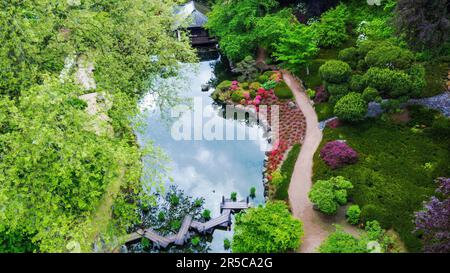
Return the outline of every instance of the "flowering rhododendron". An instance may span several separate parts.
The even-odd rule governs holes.
[[[249,92],[244,92],[243,95],[244,98],[248,100],[250,99],[250,95]]]
[[[234,80],[234,82],[233,80],[231,84],[233,85],[237,85],[240,83],[238,81]]]
[[[358,153],[349,146],[344,142],[340,141],[331,141],[326,144],[320,151],[320,157],[324,160],[327,165],[333,169],[339,168],[349,164],[353,164],[357,162],[358,158]]]
[[[415,213],[415,219],[416,231],[419,231],[423,233],[424,247],[424,252],[442,253],[446,253],[450,252],[450,178],[441,177],[435,180],[440,185],[436,191],[442,198],[440,199],[435,196],[431,197],[430,201],[424,204],[424,210]]]

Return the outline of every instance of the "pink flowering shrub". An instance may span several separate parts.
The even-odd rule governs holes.
[[[237,81],[232,81],[230,88],[230,90],[234,91],[238,89],[239,89],[239,82]]]
[[[329,97],[329,95],[325,89],[323,85],[322,85],[316,88],[316,94],[314,98],[314,103],[322,103],[327,101]]]
[[[320,157],[324,160],[327,165],[333,169],[339,168],[349,164],[353,164],[357,162],[358,158],[358,153],[349,146],[344,142],[338,141],[331,141],[326,144],[320,151]]]

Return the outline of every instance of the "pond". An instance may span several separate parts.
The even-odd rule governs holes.
[[[232,140],[207,140],[203,137],[196,140],[178,140],[172,136],[172,128],[176,120],[163,119],[159,111],[154,111],[145,116],[146,128],[138,133],[138,140],[141,145],[152,140],[156,146],[161,147],[170,159],[170,175],[173,179],[172,183],[168,181],[166,186],[174,184],[186,194],[196,198],[205,198],[204,207],[210,210],[213,218],[220,215],[220,204],[223,195],[229,199],[231,192],[237,192],[238,200],[245,199],[249,194],[251,186],[256,188],[256,197],[250,201],[255,204],[264,203],[264,190],[262,180],[262,171],[264,156],[264,144],[267,142],[262,135],[263,128],[255,124],[251,125],[241,120],[225,119],[221,111],[221,106],[216,105],[210,96],[212,88],[206,92],[201,91],[202,84],[214,81],[215,66],[220,64],[220,60],[211,60],[183,66],[183,79],[177,80],[177,85],[184,91],[180,93],[184,100],[192,99],[193,110],[197,111],[200,107],[209,116],[201,121],[200,125],[204,126],[208,123],[221,124],[225,126],[235,126],[236,132],[246,132],[247,136],[251,134],[258,134],[258,139]],[[232,231],[215,230],[209,245],[210,252],[225,252],[223,242],[225,238],[232,239]],[[150,107],[152,99],[145,96],[141,103],[142,110]],[[192,131],[199,126],[199,122],[190,123]],[[194,114],[188,113],[182,115],[192,115],[192,121],[195,121]]]

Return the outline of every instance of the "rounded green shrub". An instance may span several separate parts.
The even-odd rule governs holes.
[[[379,93],[375,88],[371,87],[366,87],[368,88],[365,88],[362,94],[363,99],[367,102],[370,102],[376,100],[377,97],[379,97]]]
[[[342,61],[336,60],[329,60],[319,68],[319,73],[322,79],[327,82],[330,83],[342,83],[346,82],[350,79],[351,73],[351,67],[346,63]]]
[[[222,92],[224,92],[228,90],[231,86],[232,82],[228,80],[224,80],[226,81],[223,81],[216,86],[216,90],[218,90]]]
[[[349,86],[352,91],[357,92],[359,93],[363,91],[366,86],[366,84],[365,79],[363,75],[352,75]]]
[[[352,183],[341,176],[332,177],[327,180],[319,180],[315,182],[308,195],[310,200],[314,205],[315,208],[326,214],[331,215],[336,213],[338,209],[339,205],[344,205],[347,201],[347,190],[352,189],[353,187]]]
[[[414,56],[412,52],[406,49],[391,45],[384,45],[382,46],[376,47],[368,52],[365,58],[365,61],[369,67],[375,67],[397,69],[405,69],[410,67],[414,60]]]
[[[393,70],[386,68],[371,67],[364,75],[367,85],[376,89],[381,93],[394,98],[403,96],[407,95],[411,95],[412,86],[411,77],[403,71]]]
[[[231,95],[231,97],[232,101],[237,103],[239,102],[243,99],[244,99],[243,91],[241,90],[238,90],[234,91]]]
[[[359,53],[357,48],[353,47],[348,47],[350,48],[346,48],[340,51],[338,56],[339,60],[340,60],[349,64],[352,68],[356,68],[359,58]]]
[[[358,121],[364,119],[368,109],[367,102],[365,101],[360,93],[351,92],[338,100],[334,108],[334,114],[340,119],[347,121]]]
[[[276,85],[274,89],[274,94],[280,99],[289,99],[293,97],[293,94],[291,90],[284,81],[282,81]]]
[[[331,96],[342,96],[347,94],[350,92],[349,85],[345,83],[338,84],[330,83],[326,83],[326,89]]]
[[[357,205],[351,205],[347,210],[346,214],[347,220],[350,224],[355,225],[359,223],[361,211],[359,206]]]

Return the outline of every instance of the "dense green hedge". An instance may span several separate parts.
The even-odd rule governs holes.
[[[335,129],[325,129],[322,144],[335,139],[346,139],[348,144],[358,151],[360,158],[357,164],[334,170],[330,169],[319,157],[318,151],[314,159],[314,181],[340,175],[351,178],[354,186],[350,192],[354,202],[362,208],[361,221],[378,220],[384,228],[394,228],[398,233],[410,251],[420,251],[421,245],[419,238],[413,234],[413,213],[422,207],[422,202],[428,198],[433,193],[436,186],[433,181],[434,177],[450,175],[450,166],[447,161],[450,156],[449,141],[442,138],[436,137],[426,131],[414,133],[411,127],[423,121],[412,120],[407,126],[393,124],[379,120],[372,119],[360,124],[339,127]],[[447,127],[443,126],[434,128],[433,135],[445,134],[445,130],[449,130],[450,126],[448,123]],[[427,115],[434,120],[428,121],[430,125],[438,121],[444,124],[446,119],[440,119],[432,115]]]

